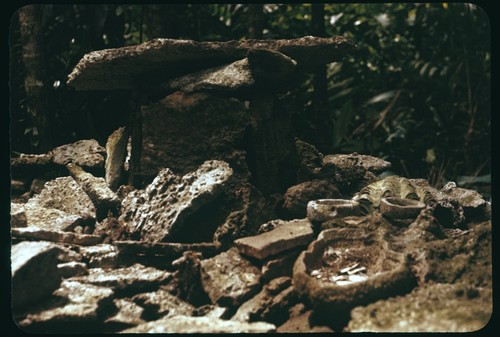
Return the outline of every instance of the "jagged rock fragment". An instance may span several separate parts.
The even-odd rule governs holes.
[[[116,191],[123,179],[124,165],[127,153],[127,145],[129,137],[128,130],[124,126],[114,131],[108,138],[106,144],[106,150],[107,156],[105,162],[105,179],[112,191]]]
[[[50,152],[52,161],[56,164],[64,166],[70,163],[89,169],[103,168],[106,154],[106,149],[98,144],[97,140],[92,139],[88,140],[80,140],[74,143],[60,146],[55,148]]]

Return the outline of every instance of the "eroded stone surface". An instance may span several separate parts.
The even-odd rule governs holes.
[[[118,311],[115,315],[106,319],[104,323],[105,323],[107,327],[111,326],[115,329],[120,330],[133,326],[142,324],[147,322],[142,318],[145,309],[131,300],[122,298],[118,298],[113,300],[114,305],[117,307]]]
[[[308,36],[297,39],[283,40],[256,40],[217,42],[197,42],[189,40],[163,39],[155,39],[139,45],[91,52],[82,58],[68,78],[68,84],[79,90],[98,90],[131,89],[137,88],[142,81],[137,80],[146,77],[151,85],[158,84],[170,78],[202,69],[232,62],[244,58],[250,49],[265,49],[277,51],[297,61],[300,68],[308,68],[340,60],[344,56],[352,52],[357,48],[353,42],[343,37],[320,38]]]
[[[71,232],[65,232],[34,227],[28,227],[24,228],[13,228],[11,231],[13,237],[17,239],[23,240],[48,241],[52,242],[69,244],[84,245],[88,246],[97,244],[101,242],[101,238],[99,236],[84,234],[79,234]]]
[[[254,236],[239,239],[235,241],[235,243],[241,253],[255,258],[262,259],[299,246],[306,246],[313,238],[313,230],[310,223],[306,218],[301,220],[293,220],[268,232]]]
[[[53,291],[58,288],[61,282],[61,276],[57,267],[59,254],[63,253],[63,248],[48,242],[22,242],[12,246],[11,253],[12,293],[13,306],[15,309],[24,307],[29,304],[36,303],[50,296]],[[39,275],[44,275],[43,279]]]
[[[24,209],[24,205],[22,204],[15,203],[11,202],[11,208],[10,212],[11,220],[10,219],[11,228],[23,227],[27,227],[28,224],[27,219],[26,213]]]
[[[490,288],[477,288],[463,283],[461,284],[434,284],[421,287],[405,296],[392,298],[375,302],[364,307],[354,308],[351,313],[352,317],[347,327],[349,332],[471,332],[483,328],[491,318],[492,310],[492,293]]]
[[[157,319],[161,317],[181,315],[191,316],[195,308],[190,304],[169,293],[169,292],[163,289],[159,289],[153,292],[141,293],[133,296],[132,299],[135,303],[139,305],[145,309],[144,315],[150,320]]]
[[[123,210],[120,220],[128,224],[131,232],[138,232],[143,240],[154,242],[160,242],[173,238],[177,231],[181,229],[189,215],[216,198],[222,191],[223,184],[232,176],[233,172],[227,163],[220,161],[207,161],[195,171],[181,178],[172,173],[170,169],[163,169],[149,186],[144,191],[133,191],[123,200],[122,205]]]
[[[170,317],[165,317],[158,320],[146,323],[133,328],[127,329],[120,332],[125,333],[197,333],[201,332],[206,333],[267,333],[275,331],[276,327],[272,324],[263,322],[256,322],[250,323],[219,319],[211,317],[193,317],[181,315]]]
[[[212,258],[201,261],[201,278],[203,287],[213,303],[222,306],[235,306],[240,304],[253,295],[258,292],[260,280],[260,271],[246,259],[239,255],[237,249],[233,248],[225,252],[217,255]]]
[[[128,131],[124,126],[114,131],[108,138],[106,144],[106,148],[107,156],[105,160],[105,179],[111,189],[115,192],[122,180],[122,178],[127,151],[127,145],[129,137]]]
[[[380,158],[375,157],[367,155],[363,155],[356,153],[346,154],[326,155],[323,159],[323,166],[333,166],[337,168],[342,170],[351,169],[354,167],[361,167],[366,171],[370,171],[375,173],[379,173],[392,167],[391,163]]]
[[[57,265],[60,274],[63,278],[67,278],[75,276],[85,275],[88,274],[88,270],[86,264],[82,262],[71,261],[69,262],[61,263]]]
[[[342,197],[340,192],[335,184],[327,180],[312,180],[290,187],[284,195],[284,202],[283,207],[292,218],[302,218],[306,217],[307,205],[309,201],[319,199],[337,199]]]
[[[98,144],[97,140],[91,139],[89,140],[80,140],[74,143],[63,145],[53,149],[51,152],[51,158],[53,162],[59,165],[65,165],[70,163],[87,168],[103,168],[106,154],[106,149]]]
[[[35,202],[29,202],[20,207],[16,206],[18,212],[25,212],[27,228],[36,229],[42,229],[50,231],[72,231],[76,227],[84,224],[84,220],[82,217],[75,214],[71,214],[54,208],[48,208],[40,206]]]

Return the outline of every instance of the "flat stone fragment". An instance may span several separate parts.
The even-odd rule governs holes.
[[[106,154],[106,149],[98,144],[97,140],[91,139],[89,140],[80,140],[74,143],[60,146],[54,149],[50,152],[52,161],[56,164],[66,166],[69,162],[87,168],[103,168]]]
[[[134,264],[133,266],[109,270],[105,270],[100,268],[91,268],[88,275],[70,278],[72,280],[84,283],[88,283],[101,286],[111,287],[118,290],[141,290],[156,287],[169,281],[171,277],[171,273],[151,267],[146,267],[139,264]]]
[[[221,306],[237,306],[257,292],[259,288],[260,278],[260,271],[246,259],[240,256],[234,247],[229,250],[217,255],[212,258],[201,261],[201,275],[202,285],[212,302]]]
[[[307,219],[302,219],[300,220],[293,220],[268,232],[255,236],[243,238],[236,240],[235,243],[241,253],[262,260],[269,256],[277,254],[286,250],[301,246],[305,246],[312,240],[314,235],[312,227],[310,223]]]
[[[106,148],[107,156],[105,162],[105,179],[111,189],[114,191],[118,188],[122,178],[127,152],[127,145],[129,137],[129,133],[126,127],[120,127],[109,136],[106,143]]]
[[[209,243],[154,243],[139,241],[116,241],[114,243],[121,255],[135,255],[139,254],[144,255],[163,255],[171,259],[176,259],[182,256],[184,252],[189,251],[200,252],[205,257],[209,257],[215,255],[219,247],[215,244]]]
[[[11,253],[12,293],[12,300],[14,309],[20,308],[30,304],[35,303],[50,296],[53,291],[58,288],[61,282],[61,277],[57,267],[59,254],[63,253],[63,248],[48,242],[22,242],[12,246]]]
[[[60,332],[75,333],[96,330],[100,320],[103,318],[103,312],[110,309],[114,292],[110,289],[106,287],[101,287],[69,280],[65,280],[61,283],[61,287],[52,293],[54,296],[67,299],[67,303],[61,306],[46,309],[38,312],[30,313],[19,322],[19,326],[31,332]]]
[[[49,230],[41,228],[31,227],[25,228],[12,228],[11,233],[14,238],[24,240],[47,241],[59,243],[81,245],[91,246],[99,243],[102,241],[101,237],[93,235],[85,234],[78,234],[71,232],[65,232],[53,230]]]
[[[143,293],[137,294],[132,297],[133,301],[145,309],[145,315],[148,317],[158,318],[166,316],[185,315],[190,317],[195,309],[195,307],[188,303],[171,294],[167,291],[163,289],[159,289],[153,292]]]
[[[71,214],[54,208],[47,208],[39,205],[35,202],[28,202],[21,207],[18,208],[18,212],[23,211],[25,212],[27,223],[27,228],[36,228],[51,231],[63,231],[67,232],[72,231],[75,227],[83,225],[84,221],[82,217],[75,214]]]
[[[271,280],[274,278],[284,276],[292,276],[293,266],[297,258],[301,251],[301,249],[297,248],[273,256],[268,259],[263,261],[262,266],[262,280],[267,281]]]
[[[155,39],[139,45],[96,51],[86,54],[76,66],[68,77],[68,84],[78,90],[98,90],[137,89],[142,82],[141,78],[147,79],[151,85],[162,83],[168,79],[219,65],[230,63],[245,57],[248,51],[252,49],[264,49],[277,51],[297,61],[299,66],[303,68],[313,68],[317,65],[341,60],[345,56],[356,50],[356,45],[346,38],[339,36],[328,38],[322,38],[307,36],[298,39],[280,40],[257,40],[214,42],[199,42],[188,40],[166,39]]]
[[[364,170],[369,171],[376,173],[379,173],[390,168],[393,165],[389,162],[379,158],[372,156],[367,155],[363,155],[356,153],[350,154],[344,154],[328,155],[324,156],[323,161],[323,165],[327,166],[332,165],[338,168],[343,169],[351,169],[354,167],[362,167]]]
[[[92,246],[84,247],[80,247],[79,252],[84,260],[90,268],[115,268],[118,264],[118,259],[119,255],[116,246],[108,244],[97,244]]]
[[[95,206],[97,219],[101,220],[108,216],[108,212],[117,213],[120,206],[120,200],[116,194],[109,188],[104,178],[99,177],[95,177],[91,174],[85,171],[79,166],[76,164],[70,163],[66,165],[66,167],[73,178],[81,187],[83,191],[87,194],[90,199]]]
[[[60,274],[63,278],[67,278],[75,276],[85,275],[88,274],[87,264],[81,262],[71,261],[72,262],[67,262],[58,264],[57,267],[60,273]]]
[[[53,180],[46,182],[40,193],[31,198],[28,202],[29,205],[48,208],[53,208],[71,214],[77,215],[89,221],[95,222],[96,210],[91,200],[76,181],[72,177],[69,176],[65,177],[59,177]]]
[[[479,330],[485,326],[491,318],[492,310],[492,296],[491,289],[485,288],[476,288],[463,283],[455,284],[441,284],[437,283],[417,288],[411,293],[402,297],[395,297],[385,300],[378,301],[363,307],[354,308],[351,313],[351,319],[348,324],[347,328],[349,332],[446,332],[470,332]]]
[[[232,176],[233,171],[226,162],[215,161],[207,161],[196,170],[180,178],[167,169],[162,170],[149,186],[143,191],[132,191],[122,202],[122,214],[119,219],[128,225],[131,232],[139,232],[143,241],[156,242],[166,241],[174,236],[182,227],[187,218],[202,206],[215,199],[222,191],[223,184]]]
[[[265,333],[274,332],[276,328],[273,324],[262,322],[256,322],[250,323],[219,319],[211,317],[195,317],[180,315],[170,317],[165,317],[158,320],[139,325],[139,326],[121,331],[121,333],[207,333]]]

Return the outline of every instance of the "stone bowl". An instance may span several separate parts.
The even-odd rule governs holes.
[[[319,199],[310,201],[307,205],[307,217],[311,222],[315,223],[324,222],[335,218],[339,218],[343,217],[360,215],[360,206],[358,202],[353,200],[345,199]]]
[[[385,198],[381,198],[379,208],[381,213],[388,218],[393,219],[415,219],[423,208],[427,207],[424,203],[417,200],[403,198],[391,197],[387,197]]]
[[[388,243],[382,230],[370,231],[363,228],[352,228],[333,228],[322,231],[317,240],[310,243],[307,250],[302,252],[294,264],[293,273],[293,282],[295,290],[303,300],[311,304],[316,315],[323,321],[327,322],[337,315],[343,314],[348,316],[351,309],[357,306],[368,304],[380,299],[407,293],[416,285],[416,280],[410,269],[406,255],[393,251]]]

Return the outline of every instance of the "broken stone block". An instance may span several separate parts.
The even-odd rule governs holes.
[[[470,332],[480,330],[490,321],[493,309],[491,288],[477,288],[466,283],[450,284],[435,283],[423,286],[404,296],[396,297],[378,301],[367,305],[354,308],[351,312],[351,318],[346,328],[348,332],[397,332],[403,333],[414,332],[424,333],[437,332]]]
[[[171,169],[164,169],[144,191],[132,191],[122,202],[122,214],[119,219],[128,225],[131,233],[138,232],[143,240],[151,242],[174,241],[175,235],[184,225],[189,216],[218,197],[221,193],[224,185],[234,173],[227,163],[220,161],[207,161],[196,170],[180,178],[172,173]]]
[[[272,324],[263,322],[256,322],[250,323],[219,319],[210,317],[195,317],[180,315],[170,317],[169,315],[158,320],[142,324],[135,327],[124,330],[120,333],[207,333],[267,333],[275,331],[276,327]]]
[[[46,182],[40,193],[31,198],[28,202],[30,205],[34,206],[57,209],[65,212],[69,214],[74,214],[83,218],[90,226],[95,222],[96,212],[94,205],[87,195],[73,178],[68,176],[69,177],[59,177],[53,180]]]
[[[17,157],[10,158],[11,173],[13,178],[23,178],[27,176],[36,176],[42,173],[47,172],[52,170],[55,166],[52,161],[52,153],[46,154],[21,154]]]
[[[366,171],[370,171],[377,174],[382,172],[391,168],[392,164],[389,162],[377,157],[366,155],[359,154],[355,152],[351,154],[342,154],[328,155],[324,156],[323,161],[323,165],[327,167],[329,166],[333,166],[338,169],[343,170],[351,170],[355,167],[360,167]]]
[[[139,264],[134,264],[133,266],[109,270],[104,271],[102,268],[91,268],[88,275],[74,277],[69,280],[77,281],[83,283],[88,283],[100,286],[111,287],[116,291],[127,292],[137,292],[156,288],[163,284],[167,283],[171,277],[171,273],[151,267],[145,267]]]
[[[76,66],[68,77],[68,84],[78,90],[98,90],[137,89],[144,82],[141,78],[147,80],[150,85],[159,84],[170,78],[235,61],[244,58],[249,50],[262,49],[280,52],[297,61],[299,67],[303,69],[314,68],[318,65],[338,61],[344,56],[354,52],[357,47],[352,41],[340,36],[325,38],[307,36],[298,39],[280,40],[257,40],[214,42],[197,42],[189,40],[167,39],[157,39],[138,45],[119,48],[95,51],[85,55]]]
[[[28,331],[38,333],[42,332],[47,333],[95,332],[99,331],[105,313],[113,308],[112,299],[114,293],[111,289],[77,282],[70,280],[64,280],[61,284],[60,288],[54,291],[53,295],[59,298],[63,298],[67,301],[62,305],[51,308],[46,308],[39,311],[29,313],[23,319],[19,321],[19,326]]]
[[[61,282],[61,276],[57,267],[59,262],[58,255],[62,254],[64,250],[60,247],[52,243],[46,242],[22,242],[12,246],[11,253],[12,293],[13,308],[18,309],[36,303],[49,297],[54,290],[58,288]]]
[[[92,235],[84,234],[78,234],[70,232],[64,232],[60,231],[48,230],[42,228],[32,227],[28,227],[24,228],[12,228],[11,233],[14,238],[22,240],[26,240],[47,241],[59,243],[81,245],[94,245],[99,243],[102,241],[100,237]]]
[[[28,226],[26,213],[24,209],[24,205],[11,202],[11,208],[10,213],[11,221],[10,219],[11,228],[26,227]]]
[[[246,162],[235,155],[235,149],[240,151],[246,129],[249,123],[249,117],[243,102],[233,98],[224,98],[204,93],[195,93],[189,94],[178,91],[157,102],[141,108],[142,127],[141,131],[142,143],[140,158],[140,172],[133,170],[132,174],[154,178],[162,168],[169,168],[177,175],[184,175],[195,170],[204,162],[210,160],[220,160],[228,162],[237,172],[242,171],[247,175]],[[134,144],[134,135],[131,143]]]
[[[74,143],[60,146],[51,150],[52,161],[56,164],[64,166],[70,163],[89,169],[103,168],[106,154],[106,149],[98,144],[97,140],[91,139],[89,140],[80,140]]]
[[[302,219],[300,220],[294,220],[290,221],[285,225],[280,226],[268,232],[258,235],[239,239],[235,241],[235,243],[241,253],[261,260],[269,256],[277,254],[286,250],[301,246],[307,245],[313,238],[314,233],[310,223],[307,219]]]
[[[94,205],[96,210],[96,216],[99,221],[107,217],[109,212],[117,214],[120,206],[120,200],[116,194],[109,188],[104,178],[95,177],[91,174],[86,172],[79,166],[70,162],[66,167],[73,178],[81,187],[82,189],[88,196]]]
[[[219,93],[230,92],[232,96],[236,95],[251,96],[251,92],[257,88],[270,90],[273,92],[279,92],[285,89],[289,83],[292,74],[295,69],[296,62],[287,56],[275,51],[259,49],[261,50],[249,50],[247,58],[233,62],[233,63],[186,75],[167,82],[163,86],[173,89],[181,90],[185,92],[202,91],[213,91]]]
[[[231,306],[237,306],[253,295],[258,292],[260,281],[260,271],[247,260],[239,255],[237,249],[231,248],[230,250],[217,255],[212,258],[201,261],[201,278],[203,287],[213,303],[224,307]]]
[[[75,276],[85,275],[88,274],[87,264],[81,262],[71,261],[72,262],[67,262],[58,264],[57,267],[60,273],[60,274],[63,278],[67,278]]]
[[[112,191],[116,191],[123,179],[124,165],[127,153],[127,146],[129,137],[129,133],[125,126],[114,131],[108,138],[106,144],[106,148],[107,156],[105,162],[105,179]]]
[[[142,317],[145,309],[138,305],[131,300],[123,298],[117,298],[113,300],[114,305],[118,308],[118,312],[111,317],[107,318],[104,322],[107,330],[120,330],[134,326],[146,323],[146,322]]]
[[[283,276],[292,276],[293,266],[296,260],[302,249],[299,248],[286,251],[270,257],[266,260],[262,260],[262,279],[266,282],[275,278]]]
[[[72,214],[53,208],[48,208],[40,206],[35,202],[28,202],[21,207],[17,207],[18,212],[24,211],[27,221],[27,227],[35,229],[36,228],[51,231],[67,231],[65,232],[73,231],[76,227],[84,224],[84,219],[80,216]]]
[[[241,305],[236,313],[231,319],[234,320],[247,322],[258,321],[264,321],[282,323],[288,318],[288,310],[294,303],[296,299],[295,295],[291,286],[291,279],[288,277],[279,277],[264,286],[260,293]]]
[[[107,269],[112,268],[116,268],[118,264],[118,257],[119,255],[116,246],[108,244],[98,244],[93,246],[85,247],[80,247],[79,251],[83,259],[90,268],[102,268]]]
[[[307,181],[289,188],[284,195],[284,201],[283,208],[287,211],[291,218],[305,218],[306,216],[307,205],[309,201],[319,199],[337,199],[342,197],[340,192],[336,186],[328,180],[314,180],[310,181]]]
[[[144,312],[143,316],[147,321],[158,319],[161,317],[181,315],[191,316],[195,308],[190,304],[169,293],[169,292],[163,289],[159,289],[153,292],[136,294],[131,299],[138,305],[144,308]]]

